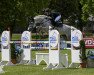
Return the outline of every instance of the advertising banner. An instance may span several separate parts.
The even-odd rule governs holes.
[[[58,50],[58,34],[59,34],[57,30],[52,30],[50,34],[49,41],[51,49],[52,50]]]
[[[82,38],[84,39],[86,48],[94,48],[94,38]]]

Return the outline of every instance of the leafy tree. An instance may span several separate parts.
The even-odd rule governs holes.
[[[61,12],[61,13],[64,19],[65,17],[65,19],[72,15],[76,14],[76,13],[78,10],[77,5],[78,7],[78,2],[77,1],[79,0],[67,0],[69,1],[65,0],[51,0],[49,6],[51,9],[55,9],[60,12]]]
[[[82,19],[85,21],[87,21],[89,16],[91,15],[94,16],[94,0],[80,0],[81,5],[83,6],[82,9],[83,14],[82,15]]]
[[[4,30],[8,28],[9,27],[12,33],[12,31],[13,31],[15,26],[20,20],[20,18],[22,14],[18,8],[17,9],[18,4],[17,6],[18,2],[18,0],[1,0],[0,3],[1,3],[0,6],[1,7],[0,10],[1,8],[0,14],[0,18],[1,24],[4,28]]]
[[[86,22],[85,23],[85,18],[87,18],[89,14],[88,11],[91,11],[92,14],[91,8],[92,9],[91,3],[92,4],[91,0],[67,0],[69,1],[65,0],[51,0],[49,6],[51,9],[55,9],[59,11],[60,12],[61,12],[63,18],[62,17],[62,21],[64,19],[67,19],[71,26],[72,25],[73,25],[80,29],[82,31],[83,31],[83,27]],[[88,4],[85,3],[89,2],[88,3]]]
[[[70,25],[74,25],[81,29],[82,30],[84,23],[86,23],[88,21],[88,17],[91,15],[94,16],[94,0],[0,0],[0,31],[2,31],[8,28],[9,26],[12,33],[13,32],[19,32],[19,30],[22,31],[27,29],[28,23],[28,19],[29,17],[33,17],[39,14],[42,14],[41,11],[43,8],[47,8],[48,7],[52,9],[56,10],[60,12],[62,16],[62,22],[65,18],[66,19],[69,21]]]
[[[80,23],[81,13],[80,15],[81,12],[79,8],[80,8],[79,0],[67,0],[69,1],[65,0],[51,0],[50,3],[49,7],[51,7],[51,9],[55,9],[61,13],[63,18],[61,19],[65,19],[69,20],[69,21],[71,24],[72,26],[74,24],[75,26],[75,20],[79,20]]]
[[[20,30],[21,31],[22,29],[22,31],[27,29],[28,23],[28,17],[38,15],[39,14],[41,9],[43,9],[43,8],[48,6],[49,0],[44,0],[46,1],[42,0],[0,0],[0,29],[3,29],[0,31],[2,31],[8,28],[9,27],[11,31],[12,33],[12,31],[17,32]]]

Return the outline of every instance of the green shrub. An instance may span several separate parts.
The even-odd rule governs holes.
[[[80,42],[80,57],[82,61],[86,60],[87,59],[86,54],[85,42],[86,41],[82,40]]]
[[[11,43],[11,59],[16,59],[16,55],[15,48],[15,44],[13,43]]]

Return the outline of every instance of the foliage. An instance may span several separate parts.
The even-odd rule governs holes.
[[[94,0],[67,0],[69,1],[65,0],[51,0],[49,7],[53,9],[58,10],[60,12],[61,12],[63,19],[67,19],[69,24],[72,25],[76,26],[78,28],[82,31],[83,31],[83,27],[85,26],[88,21],[89,16],[94,16]]]
[[[82,18],[82,6],[79,0],[67,0],[69,1],[65,0],[51,0],[49,7],[51,7],[51,8],[56,10],[60,12],[62,15],[62,19],[67,19],[68,23],[71,25],[73,25],[80,29],[82,31],[83,30],[84,22]]]
[[[80,0],[81,5],[83,6],[82,9],[83,14],[82,15],[82,19],[86,21],[87,21],[89,16],[91,15],[94,16],[94,0]]]
[[[86,54],[85,41],[84,40],[80,40],[80,57],[82,61],[86,60],[87,59]]]
[[[1,24],[4,28],[3,27],[4,30],[7,29],[9,26],[12,32],[15,28],[15,27],[19,25],[20,26],[23,28],[23,27],[21,26],[26,23],[23,21],[26,21],[22,19],[26,19],[24,17],[24,13],[19,10],[17,6],[19,5],[17,5],[19,0],[1,0],[0,3],[1,3],[0,6],[1,7],[0,10],[1,8],[0,15]],[[21,23],[21,24],[20,25],[20,23]],[[22,24],[22,23],[23,23],[24,24]],[[25,26],[24,25],[24,27],[25,27]]]
[[[83,26],[87,21],[89,16],[91,15],[94,16],[94,0],[67,0],[69,1],[65,0],[0,0],[0,32],[1,32],[9,27],[10,27],[11,31],[16,32],[22,32],[22,31],[27,29],[28,25],[29,21],[28,23],[29,19],[28,18],[36,16],[34,15],[42,14],[41,10],[44,8],[47,8],[48,7],[55,10],[59,11],[62,15],[62,22],[65,19],[67,19],[70,25],[73,25],[77,27],[81,30],[82,30]],[[76,22],[77,20],[77,24]]]
[[[11,46],[11,57],[12,59],[16,59],[22,56],[21,55],[23,52],[23,48],[22,50],[19,46],[19,48],[14,44],[16,43],[12,43]]]
[[[62,14],[63,19],[65,19],[71,16],[75,16],[75,15],[78,11],[78,0],[67,0],[69,1],[65,0],[51,0],[50,4],[49,5],[50,8],[58,11]]]
[[[15,48],[15,44],[13,42],[11,45],[11,59],[16,59],[16,55]]]
[[[15,45],[15,49],[16,57],[17,59],[21,58],[22,52],[23,54],[23,49],[19,46],[16,44]]]
[[[50,0],[44,0],[46,1],[42,0],[0,0],[0,29],[3,29],[1,30],[0,31],[2,31],[8,28],[9,26],[11,30],[11,31],[15,32],[19,32],[27,29],[28,23],[28,17],[38,15],[41,9],[43,9],[45,6],[46,8],[49,2],[48,1]]]
[[[86,32],[85,35],[87,37],[93,36],[93,33]]]
[[[87,53],[87,57],[89,57],[94,56],[94,52],[91,50],[90,49]]]

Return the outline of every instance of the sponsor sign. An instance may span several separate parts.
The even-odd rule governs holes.
[[[94,38],[84,38],[86,48],[94,48]]]
[[[28,46],[30,42],[30,33],[28,31],[24,31],[22,35],[21,42],[22,40],[23,46]]]
[[[29,36],[28,32],[24,32],[23,37],[22,35],[22,40],[25,41],[29,41],[29,37],[27,36]]]
[[[58,32],[56,30],[52,30],[50,34],[49,40],[50,42],[50,46],[53,47],[57,47],[58,43]]]
[[[74,30],[73,32],[72,30],[71,38],[71,42],[73,46],[78,47],[80,45],[79,42],[82,38],[81,34],[83,34],[78,30]]]

